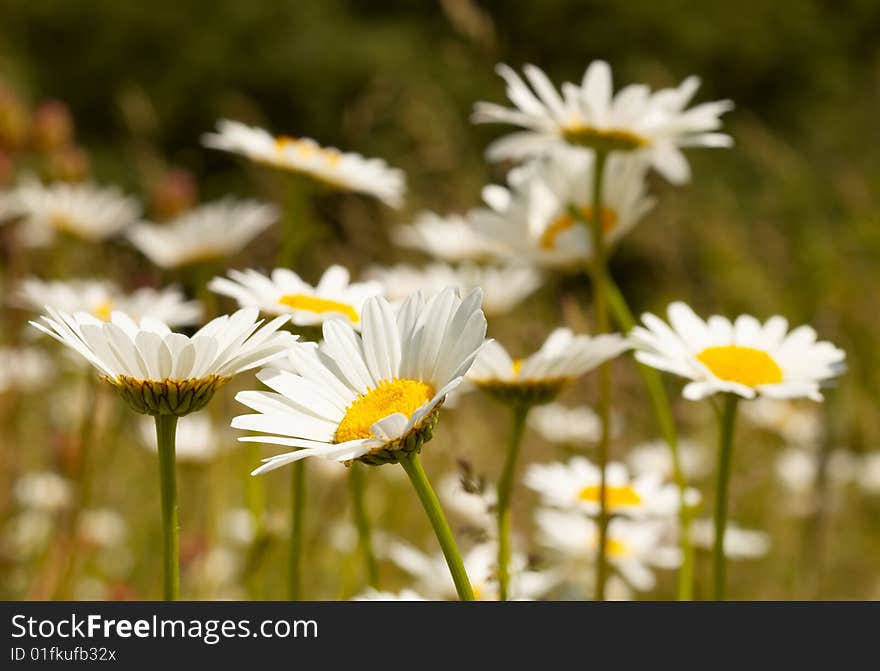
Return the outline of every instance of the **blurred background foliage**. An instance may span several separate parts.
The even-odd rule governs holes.
[[[319,204],[328,226],[298,269],[311,280],[330,262],[341,261],[355,268],[409,257],[389,250],[387,228],[426,207],[445,214],[475,206],[483,184],[504,178],[501,169],[483,162],[483,147],[504,129],[468,123],[474,100],[504,100],[502,80],[492,70],[497,62],[539,64],[555,81],[579,79],[591,58],[610,61],[618,83],[644,81],[655,87],[673,85],[692,73],[703,79],[697,101],[732,98],[737,109],[725,117],[725,127],[737,141],[734,150],[692,150],[693,184],[681,189],[654,180],[660,205],[619,248],[612,270],[636,309],[662,310],[670,299],[684,298],[700,312],[784,314],[794,323],[808,322],[849,353],[850,370],[825,408],[832,421],[829,442],[862,453],[876,448],[880,433],[877,409],[880,272],[880,4],[874,0],[611,1],[339,0],[153,0],[149,2],[0,0],[0,80],[26,99],[60,98],[73,110],[79,142],[88,148],[95,177],[146,195],[170,169],[182,168],[196,175],[203,200],[227,193],[266,196],[273,188],[264,172],[251,170],[244,180],[241,162],[200,147],[197,139],[221,117],[235,118],[387,160],[408,173],[408,208],[401,214],[352,197]],[[864,535],[849,533],[853,516],[840,519],[828,532],[852,551],[836,554],[829,573],[850,571],[852,578],[832,577],[824,596],[866,596],[876,585],[880,507],[874,501],[857,522]],[[512,317],[492,326],[493,335],[534,345],[558,316],[550,286]],[[741,596],[789,596],[781,584],[791,567],[785,560],[759,578],[743,571]],[[738,462],[767,480],[766,444],[746,441]],[[467,440],[491,441],[478,410],[464,409],[461,425],[475,427]],[[740,495],[740,518],[759,519],[758,506],[775,506],[772,494],[753,499]],[[678,404],[684,425],[711,425],[710,418]],[[587,294],[584,281],[564,281],[575,297]],[[625,402],[641,394],[636,382],[620,395]],[[572,321],[590,318],[561,310]],[[453,443],[469,433],[457,427]],[[633,422],[648,422],[636,409]]]

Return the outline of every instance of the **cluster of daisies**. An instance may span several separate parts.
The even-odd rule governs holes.
[[[288,267],[231,269],[207,282],[206,290],[235,301],[240,310],[205,321],[206,307],[175,286],[126,292],[107,280],[55,281],[25,278],[14,293],[16,305],[45,313],[31,324],[82,356],[139,414],[181,418],[207,407],[215,393],[237,375],[254,370],[259,384],[234,396],[244,411],[230,422],[242,441],[272,446],[273,452],[253,467],[255,476],[313,456],[346,465],[411,464],[431,438],[444,411],[467,393],[482,392],[515,411],[514,416],[552,441],[583,450],[603,432],[613,437],[624,428],[613,420],[609,428],[588,409],[555,405],[559,393],[602,365],[631,353],[642,365],[686,379],[685,399],[822,399],[822,389],[843,371],[845,354],[806,325],[791,329],[784,317],[700,317],[682,301],[670,304],[664,317],[646,313],[630,332],[583,334],[560,326],[532,353],[512,352],[487,336],[487,319],[513,310],[545,285],[548,272],[583,271],[596,255],[594,226],[612,251],[655,206],[646,180],[652,170],[676,185],[690,180],[685,147],[730,147],[732,139],[720,131],[722,114],[733,107],[728,100],[690,105],[700,83],[692,76],[673,89],[631,85],[614,92],[609,65],[594,61],[579,82],[555,86],[540,69],[499,67],[512,107],[478,102],[472,120],[519,127],[489,146],[488,159],[515,162],[504,183],[485,186],[482,205],[462,213],[426,213],[390,232],[394,243],[432,258],[424,265],[372,266],[357,280],[343,266],[330,266],[313,286]],[[652,589],[655,568],[674,568],[683,561],[679,540],[681,507],[698,508],[700,492],[673,484],[673,469],[665,443],[631,452],[628,462],[593,463],[585,457],[529,464],[520,480],[514,464],[509,477],[533,491],[541,503],[534,513],[535,538],[546,553],[548,567],[533,566],[518,532],[511,547],[504,521],[493,527],[493,516],[508,504],[509,486],[445,497],[450,508],[462,499],[485,537],[460,559],[475,598],[538,598],[553,594],[588,595],[592,572],[583,568],[603,556],[616,573],[613,595]],[[276,205],[229,198],[201,205],[160,224],[142,220],[140,203],[116,189],[89,184],[42,183],[26,176],[2,198],[1,215],[25,247],[49,246],[70,235],[92,243],[122,237],[161,270],[225,263],[281,217]],[[224,119],[202,144],[296,176],[311,192],[346,191],[373,197],[394,209],[403,206],[404,174],[381,161]],[[443,555],[426,555],[405,542],[389,542],[383,555],[414,577],[414,587],[399,598],[450,598],[463,590],[443,538]],[[203,437],[211,429],[192,418],[182,422],[178,442],[210,450]],[[694,521],[693,543],[712,543],[713,527],[705,520]],[[736,526],[722,539],[726,553],[736,556]],[[695,475],[698,461],[681,445],[686,474]],[[373,590],[363,598],[393,598],[390,593]]]

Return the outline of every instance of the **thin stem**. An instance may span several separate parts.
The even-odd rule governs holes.
[[[506,457],[498,488],[497,514],[498,534],[498,562],[499,600],[504,601],[508,600],[509,572],[509,563],[511,552],[511,522],[510,511],[513,487],[516,469],[529,407],[517,406],[513,408],[511,429]]]
[[[725,599],[726,576],[726,557],[724,549],[724,543],[726,528],[734,432],[738,397],[733,394],[727,394],[724,400],[720,424],[715,513],[713,564],[714,564],[714,600],[721,601]]]
[[[171,415],[156,415],[155,420],[158,450],[162,513],[163,540],[164,590],[164,600],[169,601],[179,600],[179,540],[175,442],[178,417]]]
[[[444,555],[457,591],[460,601],[474,601],[474,595],[459,551],[441,506],[416,453],[412,456],[400,462],[407,474],[418,496],[429,519]]]
[[[686,501],[687,483],[681,461],[677,432],[671,406],[660,373],[654,368],[638,363],[638,367],[649,396],[653,411],[662,437],[669,447],[672,459],[673,475],[679,494],[679,512],[680,542],[682,553],[682,562],[678,575],[677,600],[686,601],[693,599],[694,550],[691,538],[691,528],[692,512]],[[610,307],[618,326],[625,332],[629,332],[637,323],[622,293],[610,275],[606,280]]]
[[[373,551],[370,525],[364,499],[364,481],[363,466],[356,462],[350,467],[349,480],[355,524],[358,532],[358,548],[363,557],[367,571],[368,582],[371,587],[378,590],[378,572],[377,565]]]
[[[314,234],[310,208],[310,184],[304,179],[289,177],[285,182],[285,207],[282,220],[283,232],[283,239],[279,249],[278,266],[288,268],[295,267],[304,248]]]
[[[611,362],[605,362],[598,369],[599,387],[598,415],[601,423],[601,434],[597,451],[598,466],[601,474],[600,479],[599,543],[597,552],[596,573],[596,600],[604,600],[608,568],[606,555],[607,535],[609,519],[607,511],[606,480],[606,467],[609,459],[611,392]],[[608,305],[606,244],[602,221],[602,191],[604,171],[608,153],[596,150],[592,190],[591,227],[593,246],[593,264],[592,271],[594,286],[594,305],[596,316],[597,332],[606,334],[610,329]]]
[[[293,463],[291,479],[291,516],[289,556],[289,600],[294,601],[301,600],[301,560],[303,541],[303,535],[305,504],[305,458]]]

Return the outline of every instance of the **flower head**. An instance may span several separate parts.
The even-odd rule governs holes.
[[[225,198],[188,211],[167,222],[156,224],[149,222],[138,222],[130,231],[129,238],[134,245],[155,264],[163,268],[175,268],[197,263],[220,260],[239,252],[258,235],[278,219],[279,211],[275,206],[252,200],[235,200],[231,198]]]
[[[589,515],[596,515],[600,513],[601,470],[585,457],[574,457],[566,463],[559,462],[529,465],[524,479],[525,485],[540,495],[544,504],[560,508],[580,511]],[[608,514],[636,516],[664,516],[674,512],[678,504],[677,490],[673,485],[664,483],[660,474],[652,473],[631,477],[623,464],[613,462],[606,465],[606,509]]]
[[[554,399],[565,385],[596,367],[629,349],[630,345],[626,339],[616,334],[603,334],[596,336],[576,335],[568,328],[558,328],[552,332],[540,349],[525,359],[513,359],[501,345],[494,341],[487,342],[468,375],[468,380],[484,391],[504,402],[522,405],[532,405],[546,403]]]
[[[453,263],[463,261],[485,261],[497,258],[502,251],[496,243],[478,233],[470,224],[467,218],[459,215],[440,216],[432,212],[422,212],[411,225],[402,225],[395,228],[392,233],[392,239],[398,246],[419,250],[437,259]]]
[[[322,147],[312,139],[283,136],[274,137],[264,129],[253,127],[232,120],[220,120],[217,125],[217,132],[203,135],[202,142],[205,146],[242,155],[256,162],[266,164],[302,175],[331,188],[373,195],[395,209],[402,205],[405,188],[404,174],[401,170],[389,167],[383,159],[368,159],[356,153],[344,153],[334,148]]]
[[[356,328],[360,329],[361,315],[365,299],[382,293],[382,286],[376,282],[350,283],[348,270],[335,264],[326,270],[317,285],[313,287],[304,281],[293,271],[283,268],[275,269],[269,277],[254,270],[237,271],[232,269],[228,274],[231,279],[216,277],[208,285],[212,291],[235,298],[242,307],[254,306],[267,314],[289,314],[292,324],[299,326],[310,326],[319,325],[328,319],[339,318],[346,320]]]
[[[537,290],[544,283],[541,275],[534,267],[521,265],[481,266],[471,263],[464,263],[456,267],[443,263],[431,263],[421,269],[403,263],[390,267],[375,266],[367,270],[366,276],[377,280],[383,285],[385,296],[394,303],[417,291],[421,291],[427,295],[433,295],[450,286],[460,288],[464,293],[479,287],[483,292],[483,311],[488,316],[496,316],[509,312]]]
[[[507,94],[515,109],[485,102],[477,103],[473,117],[474,122],[498,122],[512,124],[525,129],[496,141],[488,150],[489,159],[519,158],[543,153],[563,143],[601,151],[640,152],[646,154],[654,167],[670,181],[680,184],[689,180],[689,166],[680,149],[689,146],[726,147],[732,144],[731,137],[716,131],[721,127],[720,116],[734,106],[727,100],[700,104],[686,109],[699,86],[699,78],[689,77],[678,86],[653,92],[645,85],[630,85],[613,94],[611,68],[604,61],[595,61],[587,67],[581,85],[565,82],[561,88],[561,95],[542,70],[532,65],[526,65],[524,71],[528,84],[509,66],[499,65],[497,70],[507,84]]]
[[[186,299],[178,287],[170,287],[162,289],[140,288],[129,294],[124,293],[121,288],[108,280],[44,281],[36,278],[31,278],[23,281],[19,291],[19,298],[32,309],[41,310],[47,306],[68,313],[86,312],[104,321],[109,320],[112,311],[124,312],[136,321],[146,317],[161,321],[172,327],[196,324],[202,317],[202,306],[198,301]]]
[[[653,520],[632,520],[615,516],[609,523],[605,552],[607,560],[633,588],[641,591],[650,590],[655,586],[656,580],[652,568],[675,568],[682,562],[679,549],[670,546],[667,541],[665,523]],[[535,520],[538,527],[538,540],[540,544],[564,558],[595,562],[599,546],[599,527],[595,520],[573,512],[542,509],[535,514]]]
[[[550,403],[533,409],[530,413],[528,419],[530,427],[537,431],[541,437],[549,442],[575,446],[591,445],[597,443],[601,436],[601,422],[597,414],[588,406],[568,407],[555,403]]]
[[[736,522],[727,522],[724,539],[724,555],[731,559],[753,559],[762,557],[769,552],[771,544],[770,537],[765,532],[741,528]],[[715,537],[713,520],[706,518],[694,520],[691,527],[692,540],[695,546],[704,549],[712,549]]]
[[[112,312],[108,322],[83,312],[72,314],[47,307],[49,316],[42,316],[43,323],[30,322],[37,328],[80,354],[96,368],[105,380],[112,384],[136,411],[151,415],[168,414],[180,416],[199,410],[209,402],[216,390],[238,373],[258,367],[284,355],[296,336],[277,330],[288,319],[284,315],[262,326],[255,309],[246,309],[214,319],[190,337],[171,331],[167,325],[155,319],[145,318],[138,323],[122,312]]]
[[[370,464],[395,462],[417,450],[429,439],[445,395],[460,383],[483,343],[487,324],[480,308],[481,292],[475,291],[462,298],[451,288],[427,300],[421,293],[408,297],[396,314],[384,298],[372,297],[363,305],[362,336],[343,320],[330,320],[323,323],[324,342],[318,347],[304,342],[293,347],[289,361],[296,372],[269,368],[261,371],[257,377],[274,391],[244,391],[235,398],[257,413],[235,417],[232,427],[273,434],[244,437],[240,440],[284,445],[300,449],[268,459],[255,473],[261,473],[312,455],[343,462],[357,459]]]
[[[845,368],[845,352],[826,341],[818,341],[816,331],[808,326],[801,326],[789,332],[787,319],[776,315],[762,324],[753,316],[741,315],[733,322],[722,316],[713,316],[703,322],[685,303],[677,302],[668,307],[669,325],[650,313],[642,316],[643,326],[634,327],[630,335],[636,349],[636,357],[641,363],[693,380],[684,387],[684,397],[694,401],[721,392],[732,393],[748,399],[761,395],[776,398],[793,398],[804,397],[821,402],[820,386],[843,372]]]
[[[14,199],[18,212],[23,218],[23,240],[28,246],[39,247],[51,244],[57,234],[63,232],[91,242],[99,242],[118,233],[137,220],[141,213],[141,207],[136,199],[126,196],[116,187],[102,187],[90,183],[74,184],[59,182],[45,185],[34,179],[27,179],[14,189]]]
[[[562,148],[513,170],[508,176],[508,188],[490,184],[482,192],[487,206],[469,212],[470,225],[483,237],[493,242],[503,256],[529,260],[540,265],[553,267],[582,265],[592,259],[592,242],[589,227],[592,223],[594,154],[583,150]],[[622,156],[610,157],[603,175],[601,222],[607,240],[612,244],[628,233],[654,205],[654,199],[647,195],[645,176],[647,164],[642,158]]]
[[[1,347],[0,352],[0,394],[14,389],[20,392],[27,392],[44,387],[52,381],[55,368],[51,359],[45,352],[39,349],[30,347]]]

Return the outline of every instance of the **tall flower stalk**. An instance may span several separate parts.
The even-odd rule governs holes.
[[[174,601],[179,599],[180,592],[179,569],[179,531],[176,474],[176,432],[178,417],[171,415],[155,415],[155,420],[157,437],[163,537],[163,566],[164,570],[163,593],[165,601]]]
[[[601,475],[600,485],[599,536],[596,567],[596,599],[601,601],[605,599],[605,590],[608,568],[606,553],[608,523],[606,481],[606,468],[609,457],[611,394],[611,362],[605,362],[598,368],[598,412],[601,428],[600,438],[597,449],[597,460]],[[608,333],[610,326],[607,281],[608,271],[607,266],[605,237],[602,222],[602,190],[604,171],[608,152],[596,149],[595,154],[595,163],[593,173],[593,200],[591,213],[592,225],[593,257],[592,272],[594,288],[594,306],[598,333]]]
[[[682,563],[679,569],[677,585],[677,598],[681,601],[688,601],[693,599],[694,551],[691,536],[692,513],[686,499],[687,481],[682,467],[676,426],[671,405],[659,372],[645,364],[637,363],[639,371],[649,395],[653,412],[663,439],[669,447],[672,461],[673,478],[679,493],[679,540],[682,553]],[[622,293],[611,276],[606,278],[610,310],[622,331],[629,332],[637,323]]]
[[[505,602],[508,598],[510,574],[508,569],[511,553],[511,517],[510,512],[513,487],[529,406],[515,405],[512,409],[512,422],[507,452],[501,477],[499,481],[496,515],[497,519],[498,543],[498,565],[499,599]]]
[[[301,561],[303,545],[306,492],[306,483],[305,462],[301,460],[293,464],[291,471],[291,488],[290,492],[291,504],[289,545],[289,579],[288,594],[291,601],[301,600]]]
[[[354,462],[350,468],[348,479],[351,495],[353,514],[358,536],[358,551],[362,555],[366,570],[368,583],[372,588],[379,589],[378,569],[373,549],[372,538],[369,518],[366,509],[364,497],[364,480],[363,465]]]
[[[713,577],[713,599],[720,601],[725,599],[726,589],[726,558],[724,541],[726,529],[734,435],[737,407],[739,398],[733,394],[729,393],[724,395],[719,414],[719,444],[714,522]]]
[[[474,594],[456,543],[439,501],[432,487],[416,453],[411,456],[400,461],[410,480],[420,500],[432,526],[450,571],[460,601],[475,601]]]

